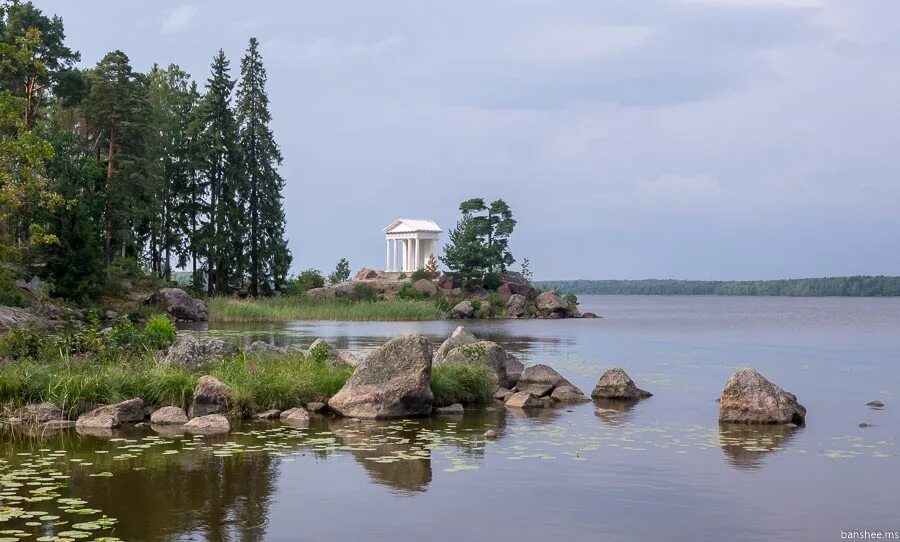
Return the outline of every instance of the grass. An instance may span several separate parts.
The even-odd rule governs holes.
[[[485,402],[489,400],[497,386],[495,376],[486,366],[475,363],[446,363],[435,365],[432,370],[431,390],[434,396],[434,405],[438,407],[446,406],[456,403],[468,404]]]
[[[273,322],[299,320],[374,321],[411,321],[443,319],[444,313],[433,301],[419,300],[396,299],[377,301],[314,300],[291,297],[280,297],[256,299],[240,299],[221,297],[211,298],[207,303],[210,321],[219,322]]]

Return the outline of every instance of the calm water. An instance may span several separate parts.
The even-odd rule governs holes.
[[[547,362],[588,393],[605,367],[620,366],[655,396],[611,419],[597,417],[591,404],[549,410],[530,416],[494,408],[467,412],[464,417],[385,423],[321,420],[306,431],[259,423],[220,438],[184,438],[137,430],[114,439],[81,436],[71,430],[42,440],[8,435],[0,447],[0,531],[17,528],[37,536],[63,531],[105,514],[119,523],[100,533],[128,540],[478,540],[840,540],[841,530],[900,530],[900,299],[812,299],[688,297],[584,297],[582,307],[605,316],[598,320],[477,322],[472,325],[477,335],[498,341],[528,363]],[[733,369],[750,365],[797,396],[809,411],[805,428],[719,428],[715,400]],[[398,323],[297,322],[283,325],[220,327],[209,331],[247,341],[262,339],[279,344],[308,343],[321,336],[340,347],[364,352],[401,333],[421,333],[439,341],[455,327],[453,322]],[[501,430],[499,440],[486,443],[481,436],[488,427]],[[887,407],[876,411],[864,405],[877,398]]]

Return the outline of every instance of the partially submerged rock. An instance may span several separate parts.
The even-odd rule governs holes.
[[[564,384],[555,388],[552,392],[550,396],[553,400],[564,403],[578,403],[591,401],[579,388],[571,384]]]
[[[193,298],[183,290],[176,288],[162,288],[153,294],[150,299],[150,303],[159,305],[176,319],[184,321],[207,321],[208,317],[207,309],[205,305],[201,300]]]
[[[453,307],[450,311],[450,318],[465,319],[472,318],[475,314],[475,310],[473,304],[468,300],[463,300]]]
[[[203,417],[212,414],[226,414],[229,412],[231,393],[226,385],[214,377],[206,375],[199,378],[195,388],[192,402],[190,406],[188,414],[190,418]]]
[[[500,387],[496,390],[492,396],[493,399],[500,401],[505,402],[515,393],[510,390],[505,388]]]
[[[316,413],[320,413],[324,412],[327,408],[327,404],[320,402],[310,402],[305,405],[308,412],[316,414]]]
[[[525,391],[521,391],[514,394],[507,400],[505,404],[507,407],[524,409],[533,408],[542,408],[545,406],[542,400],[537,396],[532,393]]]
[[[622,368],[613,368],[608,370],[601,376],[591,394],[591,398],[598,399],[621,400],[636,400],[653,396],[650,392],[638,388],[633,381]]]
[[[115,404],[100,407],[80,416],[76,422],[76,428],[81,429],[116,429],[120,427],[124,424],[132,424],[144,421],[143,401],[139,398],[136,398]]]
[[[872,408],[879,409],[884,408],[885,404],[882,401],[878,400],[874,400],[867,403],[866,402],[866,406],[868,406]]]
[[[308,411],[303,408],[297,407],[283,411],[279,417],[281,421],[293,425],[301,425],[305,426],[309,424],[310,420],[310,415]]]
[[[272,420],[277,419],[281,416],[282,411],[275,409],[270,409],[272,410],[267,410],[263,412],[256,414],[256,418],[262,420]]]
[[[569,310],[569,304],[564,300],[554,291],[548,291],[540,293],[535,300],[535,308],[544,315],[557,314],[565,315]]]
[[[504,349],[496,343],[489,341],[480,341],[470,344],[465,344],[450,351],[440,364],[465,363],[483,365],[492,371],[497,377],[497,384],[501,387],[508,387],[506,368],[507,355]]]
[[[65,418],[63,411],[58,406],[53,403],[47,402],[37,404],[32,404],[26,405],[15,410],[14,415],[20,422],[27,423],[45,423],[54,420],[60,420]]]
[[[459,403],[455,403],[445,407],[438,407],[434,409],[435,413],[441,415],[464,415],[464,406]]]
[[[524,370],[524,365],[513,354],[506,352],[505,366],[507,379],[506,380],[507,386],[511,388],[516,386]]]
[[[153,412],[150,417],[151,424],[162,425],[182,425],[188,422],[189,420],[187,415],[182,408],[174,406],[165,406]]]
[[[497,431],[492,429],[488,429],[484,434],[485,439],[489,440],[493,440],[497,439],[499,435]]]
[[[536,364],[525,369],[522,373],[516,385],[517,392],[529,392],[538,397],[549,396],[556,387],[564,385],[570,385],[570,383],[557,372],[546,364]]]
[[[433,363],[437,364],[443,361],[450,352],[456,348],[463,345],[475,343],[479,341],[475,335],[463,326],[458,326],[453,332],[438,348],[433,357]]]
[[[165,352],[164,361],[168,363],[192,367],[218,362],[229,356],[236,354],[238,350],[234,344],[214,337],[204,336],[185,335],[178,338],[174,344]]]
[[[432,361],[432,347],[430,341],[422,336],[409,335],[392,339],[368,356],[337,394],[328,401],[329,407],[344,416],[371,419],[382,419],[430,415],[434,396],[430,388]]]
[[[210,414],[193,418],[182,426],[185,432],[197,434],[217,434],[229,432],[231,428],[229,420],[225,416],[218,414]]]
[[[796,397],[766,379],[754,369],[743,369],[735,372],[725,385],[720,400],[719,419],[720,423],[794,424],[801,425],[805,424],[806,408],[799,404]]]

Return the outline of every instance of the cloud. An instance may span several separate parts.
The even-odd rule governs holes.
[[[187,4],[171,10],[167,11],[164,15],[161,22],[161,32],[168,34],[181,32],[191,27],[196,17],[199,12],[199,8],[195,5]]]
[[[593,25],[581,23],[577,24],[555,27],[533,34],[521,37],[507,53],[511,57],[530,61],[554,63],[577,63],[617,55],[641,46],[654,34],[655,28],[650,26],[630,25]]]
[[[402,43],[402,37],[392,35],[371,42],[349,41],[343,41],[330,37],[321,37],[305,43],[299,44],[287,40],[277,39],[268,40],[263,45],[263,52],[280,62],[291,64],[301,63],[310,64],[325,64],[381,55],[394,49]]]

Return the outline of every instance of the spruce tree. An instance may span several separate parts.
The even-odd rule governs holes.
[[[259,295],[262,290],[269,290],[277,282],[274,275],[282,273],[285,266],[289,266],[290,254],[284,241],[284,214],[282,202],[282,193],[285,183],[278,171],[282,157],[270,127],[271,117],[266,87],[267,76],[258,47],[257,38],[251,38],[246,52],[241,62],[241,80],[238,90],[237,116],[240,127],[240,142],[243,165],[242,171],[246,186],[247,208],[247,239],[249,290],[251,295]]]

